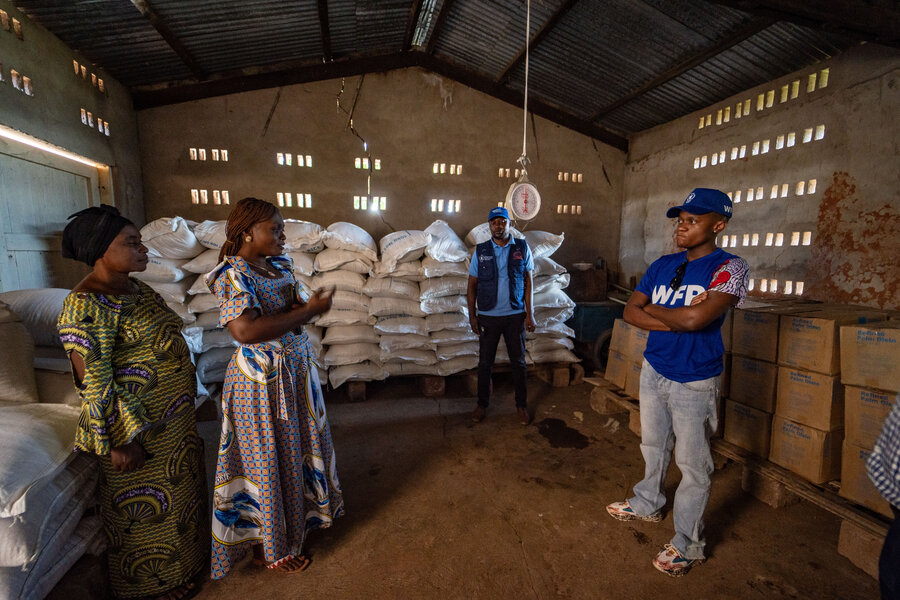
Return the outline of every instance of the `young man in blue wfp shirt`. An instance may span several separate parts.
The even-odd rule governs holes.
[[[470,266],[467,293],[467,300],[471,329],[479,337],[478,402],[471,418],[476,423],[484,419],[489,401],[492,371],[500,335],[504,337],[512,369],[518,418],[524,426],[532,422],[527,407],[527,370],[525,360],[525,331],[533,332],[535,328],[532,304],[532,274],[534,263],[530,249],[524,240],[514,239],[508,231],[509,215],[504,207],[495,207],[489,213],[488,222],[492,238],[477,245]]]
[[[685,200],[682,206],[669,208],[667,217],[677,219],[675,242],[684,252],[663,256],[651,265],[626,305],[624,316],[625,322],[650,331],[642,368],[640,386],[641,449],[645,464],[645,477],[634,488],[634,497],[606,506],[609,514],[619,520],[662,521],[661,510],[665,504],[664,481],[673,448],[682,479],[676,491],[673,508],[675,535],[652,561],[655,568],[670,576],[683,576],[693,566],[704,560],[703,516],[708,500],[713,466],[708,437],[717,425],[716,403],[724,352],[720,330],[728,309],[741,304],[746,294],[749,270],[744,260],[716,247],[716,236],[724,230],[732,213],[732,202],[722,191],[697,187]]]

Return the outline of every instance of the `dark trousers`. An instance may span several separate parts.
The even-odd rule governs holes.
[[[900,600],[900,509],[892,506],[894,516],[894,520],[885,539],[879,562],[879,578],[882,600]]]
[[[515,405],[524,409],[527,405],[527,370],[525,360],[525,313],[512,315],[501,317],[478,315],[478,324],[480,328],[478,378],[478,404],[484,407],[488,406],[490,396],[491,376],[500,335],[504,337],[511,364],[515,391]]]

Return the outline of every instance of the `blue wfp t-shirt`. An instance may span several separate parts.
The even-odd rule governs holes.
[[[742,304],[747,291],[749,268],[745,260],[716,248],[711,254],[687,263],[683,280],[678,290],[672,290],[669,285],[680,265],[685,262],[686,252],[663,256],[652,264],[635,290],[649,296],[651,303],[671,308],[689,306],[694,297],[706,291],[719,291],[739,297],[738,307]],[[692,332],[678,332],[650,331],[644,357],[657,372],[669,379],[682,383],[707,379],[720,374],[723,368],[722,357],[724,350],[720,331],[724,318],[724,314],[701,330]]]
[[[495,264],[498,275],[497,301],[492,310],[478,310],[478,314],[488,316],[506,316],[523,313],[525,309],[513,309],[510,304],[509,292],[510,288],[508,266],[509,251],[516,246],[511,234],[506,245],[501,247],[491,238],[492,247],[495,258]],[[534,270],[534,260],[528,244],[525,243],[524,269],[526,273]],[[477,249],[473,254],[468,275],[478,277]]]

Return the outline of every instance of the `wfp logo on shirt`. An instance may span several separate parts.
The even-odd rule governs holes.
[[[676,306],[680,304],[685,306],[689,306],[692,300],[698,295],[706,291],[703,286],[695,285],[683,285],[676,290],[672,290],[668,285],[659,285],[652,291],[652,303],[659,305]]]

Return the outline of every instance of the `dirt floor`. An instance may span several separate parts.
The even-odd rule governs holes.
[[[398,379],[370,385],[365,403],[350,403],[340,389],[327,399],[347,513],[329,529],[310,533],[305,550],[313,562],[305,573],[283,576],[242,562],[223,580],[206,583],[196,598],[205,599],[504,599],[623,599],[644,598],[739,599],[756,598],[877,599],[877,582],[836,552],[840,519],[806,502],[775,510],[741,491],[741,465],[729,464],[715,473],[706,519],[708,560],[681,579],[671,579],[652,568],[651,558],[672,536],[671,499],[680,476],[673,460],[668,480],[669,502],[663,523],[622,523],[606,515],[605,504],[626,498],[644,470],[637,437],[629,431],[624,417],[609,419],[590,410],[590,384],[556,389],[534,378],[529,379],[529,403],[536,416],[533,424],[524,428],[515,417],[510,376],[499,375],[493,404],[484,423],[472,424],[468,416],[475,404],[455,378],[449,379],[445,398],[421,398],[415,380]],[[209,448],[216,448],[217,424],[211,421],[200,426]],[[215,460],[209,453],[210,476]]]

